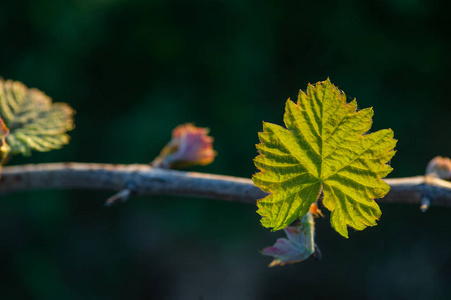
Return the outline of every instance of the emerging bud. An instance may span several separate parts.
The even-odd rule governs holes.
[[[434,158],[428,163],[426,170],[426,174],[429,175],[435,176],[441,179],[447,180],[451,180],[451,160],[448,158],[438,156]]]
[[[211,163],[216,155],[212,145],[213,141],[213,138],[207,135],[209,131],[208,128],[197,127],[190,123],[176,126],[172,133],[172,139],[163,149],[158,157],[152,162],[152,166],[163,168],[183,168],[195,165],[207,165]]]
[[[324,216],[321,211],[318,207],[317,203],[315,202],[313,203],[312,203],[309,209],[309,212],[316,218],[318,218],[320,215],[323,219],[324,217]]]
[[[288,239],[283,238],[279,238],[273,246],[263,249],[261,253],[268,256],[273,256],[275,259],[270,263],[269,267],[277,266],[278,265],[282,266],[302,261],[306,259],[311,255],[315,253],[316,246],[314,243],[314,221],[311,213],[307,213],[300,222],[299,219],[296,225],[291,225],[284,229]]]
[[[5,139],[8,134],[9,134],[9,130],[6,126],[2,118],[0,116],[0,146],[1,146],[5,143]]]
[[[5,139],[9,133],[9,130],[0,116],[0,165],[3,165],[7,160],[9,156],[10,152],[10,148]]]

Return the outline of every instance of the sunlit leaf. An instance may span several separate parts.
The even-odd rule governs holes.
[[[263,132],[259,134],[261,143],[256,146],[260,154],[255,159],[255,164],[261,172],[253,176],[254,183],[270,195],[258,201],[259,213],[262,217],[261,221],[264,226],[279,230],[288,226],[293,220],[306,214],[311,204],[317,200],[322,189],[323,193],[323,205],[331,211],[331,223],[334,229],[342,235],[348,237],[347,225],[359,230],[376,225],[376,221],[382,214],[374,199],[384,197],[390,188],[382,179],[393,169],[386,164],[395,154],[394,148],[396,144],[392,130],[382,130],[369,134],[365,134],[370,128],[372,123],[373,109],[369,108],[358,111],[356,100],[346,104],[346,95],[327,80],[313,85],[309,85],[306,93],[300,91],[297,104],[288,99],[284,118],[285,128],[269,123],[263,123]]]
[[[10,134],[5,138],[11,149],[11,154],[17,154],[30,155],[32,150],[41,151],[49,151],[54,149],[58,149],[69,142],[69,137],[66,132],[74,128],[73,119],[74,111],[71,107],[64,103],[52,103],[52,99],[42,92],[36,89],[30,89],[20,82],[0,79],[0,116],[10,131]]]

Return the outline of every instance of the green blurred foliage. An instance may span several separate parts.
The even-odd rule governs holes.
[[[408,176],[422,174],[428,161],[436,155],[450,156],[451,141],[448,137],[451,108],[447,86],[450,57],[449,3],[443,0],[343,1],[203,1],[83,0],[61,1],[39,0],[4,1],[0,5],[0,75],[41,89],[57,102],[66,102],[77,110],[71,143],[61,150],[13,158],[10,164],[68,161],[119,163],[146,163],[153,159],[170,138],[171,130],[178,124],[192,122],[211,129],[218,156],[212,165],[194,170],[238,176],[250,177],[256,170],[252,162],[262,120],[281,124],[286,98],[297,96],[297,90],[328,77],[363,108],[373,106],[375,111],[373,130],[392,127],[399,142],[390,177]],[[270,233],[260,225],[254,206],[200,199],[165,197],[134,198],[122,205],[104,209],[103,203],[112,193],[89,191],[41,191],[4,196],[0,208],[0,299],[112,299],[135,298],[175,299],[230,299],[347,298],[449,299],[451,271],[449,209],[433,208],[423,215],[418,208],[404,205],[383,205],[380,225],[362,232],[350,232],[350,240],[343,239],[332,230],[327,219],[318,221],[317,240],[325,260],[317,264],[313,259],[287,267],[268,269],[269,258],[258,255],[257,250],[272,244],[282,233]]]

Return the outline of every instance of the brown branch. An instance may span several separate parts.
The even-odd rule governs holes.
[[[253,184],[250,179],[201,173],[168,170],[153,168],[148,165],[126,165],[75,163],[53,163],[51,164],[41,164],[3,167],[2,172],[2,177],[0,181],[0,194],[4,194],[22,191],[42,189],[95,189],[119,191],[129,188],[133,195],[172,195],[202,197],[247,203],[255,203],[257,199],[263,198],[266,194]],[[386,197],[376,200],[380,203],[405,203],[419,205],[429,202],[434,205],[451,207],[451,183],[431,176],[418,176],[409,178],[384,179],[391,186],[391,190]]]

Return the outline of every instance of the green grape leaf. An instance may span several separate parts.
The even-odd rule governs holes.
[[[69,137],[66,132],[74,128],[73,118],[74,110],[68,105],[64,103],[52,103],[52,99],[42,92],[36,89],[28,89],[23,83],[10,80],[4,80],[0,78],[0,116],[11,133],[6,137],[6,141],[11,150],[11,154],[17,154],[30,155],[32,150],[40,151],[42,152],[60,148],[69,142]]]
[[[286,128],[270,123],[263,123],[263,132],[259,133],[260,143],[256,146],[260,154],[253,161],[261,172],[253,175],[253,182],[264,191],[271,194],[257,202],[258,212],[262,217],[262,225],[277,230],[285,228],[298,217],[303,217],[308,211],[311,204],[317,200],[321,191],[323,192],[323,205],[331,211],[331,226],[344,237],[348,237],[347,225],[359,230],[375,225],[382,213],[374,199],[385,197],[391,187],[381,179],[393,170],[387,163],[395,154],[394,148],[397,141],[393,139],[393,132],[390,128],[368,134],[364,134],[371,128],[373,112],[372,107],[358,111],[355,98],[351,103],[346,103],[346,95],[336,87],[328,79],[315,85],[308,85],[307,92],[300,91],[297,104],[287,99],[284,119]]]

